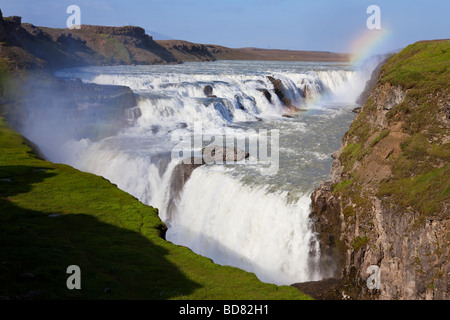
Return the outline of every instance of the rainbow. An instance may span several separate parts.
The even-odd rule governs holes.
[[[353,70],[358,70],[359,68],[366,59],[378,52],[380,48],[390,36],[391,32],[387,28],[383,28],[378,30],[373,30],[365,29],[352,41],[348,51],[352,54],[351,58],[349,62]],[[324,97],[320,95],[316,95],[309,99],[306,103],[307,107],[313,106],[317,106]]]
[[[367,29],[362,32],[353,42],[349,51],[353,53],[350,63],[355,66],[359,64],[373,53],[375,49],[381,45],[390,35],[389,30],[384,28],[377,30],[371,30]]]

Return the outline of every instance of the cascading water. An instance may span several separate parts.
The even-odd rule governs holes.
[[[330,154],[339,147],[341,137],[347,129],[354,115],[350,111],[371,72],[358,72],[346,65],[331,63],[219,61],[212,63],[188,63],[172,66],[136,66],[92,67],[62,70],[56,74],[61,77],[79,78],[86,83],[128,85],[136,94],[140,115],[132,126],[111,137],[98,141],[91,141],[87,139],[66,141],[49,160],[63,162],[82,170],[102,175],[143,202],[159,209],[161,219],[168,225],[167,240],[190,247],[193,251],[211,258],[219,264],[235,266],[254,273],[263,281],[278,284],[286,284],[319,279],[324,276],[317,267],[318,245],[309,222],[310,193],[320,180],[327,179],[332,160]],[[173,159],[171,152],[177,142],[172,137],[192,134],[196,123],[201,123],[205,133],[217,132],[238,139],[257,138],[261,130],[280,130],[278,170],[272,174],[261,174],[259,161],[240,164],[205,165],[195,169],[189,178],[174,192],[174,186],[179,159]],[[294,119],[283,118],[284,107],[267,76],[281,80],[283,93],[296,106],[307,110]],[[47,140],[32,130],[26,135],[44,148]]]

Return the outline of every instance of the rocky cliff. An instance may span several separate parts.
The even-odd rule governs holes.
[[[80,81],[67,81],[54,77],[51,71],[64,67],[87,65],[98,65],[139,62],[148,63],[172,62],[177,60],[145,34],[144,29],[136,27],[116,27],[83,26],[83,30],[74,30],[41,28],[28,24],[23,24],[20,17],[3,17],[0,10],[0,116],[4,116],[14,128],[21,132],[26,122],[38,123],[42,120],[51,116],[60,120],[58,124],[74,137],[96,139],[111,135],[131,123],[140,116],[140,111],[136,106],[136,100],[131,88],[120,86],[104,86],[93,84],[85,84]]]
[[[128,26],[120,27],[110,27],[83,25],[80,30],[58,29],[39,27],[22,22],[20,17],[3,18],[0,13],[0,58],[7,59],[11,66],[17,69],[41,69],[48,68],[55,69],[59,68],[92,65],[143,64],[154,64],[181,63],[170,52],[158,44],[139,27]]]
[[[401,299],[449,299],[450,182],[450,40],[414,43],[392,57],[374,74],[373,87],[364,104],[343,139],[341,148],[333,154],[334,159],[330,180],[321,184],[312,195],[312,216],[321,242],[322,270],[327,276],[340,278],[346,295],[352,298]],[[379,288],[369,289],[367,285],[371,265],[378,266],[380,273]]]
[[[234,49],[216,45],[206,45],[179,40],[154,41],[152,37],[146,34],[143,28],[132,26],[114,27],[87,25],[82,25],[80,29],[60,29],[41,27],[26,23],[22,23],[21,17],[3,17],[0,10],[0,59],[5,59],[15,69],[56,69],[92,65],[132,65],[171,64],[189,61],[214,61],[220,59],[243,60],[276,60],[299,61],[349,61],[350,55],[341,53],[276,50],[269,50],[250,48]]]
[[[346,53],[339,53],[319,51],[276,50],[255,48],[231,48],[218,45],[193,43],[181,40],[157,40],[156,42],[173,54],[178,59],[182,61],[204,61],[227,60],[245,60],[268,61],[316,61],[347,62],[351,59],[351,55]]]

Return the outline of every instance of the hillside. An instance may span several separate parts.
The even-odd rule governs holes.
[[[30,142],[10,129],[0,116],[0,213],[0,300],[45,299],[309,299],[296,289],[288,286],[277,286],[260,282],[255,275],[235,268],[217,265],[207,258],[199,256],[186,247],[177,246],[164,240],[166,227],[159,218],[157,210],[143,204],[102,177],[84,173],[62,164],[54,164],[40,159],[30,146]],[[77,265],[82,269],[81,290],[68,290],[66,286],[67,275],[66,270],[69,265]]]
[[[351,55],[344,53],[338,53],[319,51],[307,51],[285,50],[250,48],[230,48],[218,45],[204,44],[199,44],[178,40],[157,40],[156,42],[173,54],[178,59],[182,61],[198,61],[231,60],[247,60],[270,61],[316,61],[339,62],[349,62]]]
[[[317,61],[348,61],[350,57],[346,54],[323,52],[293,51],[251,49],[232,49],[221,46],[197,44],[179,40],[155,41],[147,34],[143,28],[133,26],[115,27],[84,25],[79,29],[60,29],[41,27],[26,23],[22,23],[22,18],[16,16],[3,18],[0,10],[0,58],[5,59],[13,69],[36,69],[41,70],[92,65],[138,65],[161,64],[175,64],[187,61],[214,61],[219,59],[258,60]]]
[[[409,46],[388,60],[370,82],[375,84],[362,108],[344,137],[341,148],[333,155],[334,160],[330,181],[323,183],[312,195],[312,214],[321,239],[323,270],[342,279],[346,286],[346,293],[353,297],[365,297],[387,299],[449,299],[448,286],[450,223],[450,40],[419,42]],[[380,290],[369,290],[366,285],[367,269],[370,265],[378,265],[381,273]]]
[[[59,299],[243,299],[311,299],[294,288],[263,283],[254,275],[236,268],[214,264],[212,260],[195,254],[188,248],[175,245],[165,240],[166,227],[159,218],[157,209],[145,205],[101,177],[78,171],[69,166],[45,161],[36,146],[15,131],[19,129],[25,116],[36,121],[50,112],[61,112],[61,122],[52,125],[72,126],[74,136],[96,139],[110,135],[128,123],[118,114],[133,111],[136,104],[134,93],[127,87],[96,85],[58,79],[46,72],[60,67],[88,64],[146,63],[177,62],[163,49],[157,56],[154,49],[161,49],[140,28],[128,27],[121,28],[95,27],[84,28],[83,32],[66,34],[64,30],[41,28],[22,24],[19,17],[0,19],[0,263],[0,300]],[[81,270],[81,290],[68,290],[66,268],[71,265],[78,265]],[[99,115],[100,123],[86,121],[92,113]]]
[[[55,29],[35,26],[30,24],[22,23],[20,17],[13,17],[3,18],[0,10],[0,57],[7,60],[14,69],[56,69],[66,67],[71,67],[91,65],[143,64],[180,63],[173,55],[159,45],[148,36],[142,28],[129,26],[121,27],[108,27],[83,25],[81,30]]]

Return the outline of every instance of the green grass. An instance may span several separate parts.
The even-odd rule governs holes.
[[[396,179],[392,181],[383,183],[378,193],[379,196],[389,195],[393,197],[397,205],[401,205],[403,207],[408,207],[409,206],[419,211],[422,215],[427,216],[439,211],[441,205],[445,202],[450,200],[450,163],[448,163],[442,168],[435,169],[418,174],[410,178]]]
[[[361,161],[368,151],[368,149],[363,146],[363,143],[356,143],[350,142],[344,149],[340,157],[340,160],[342,164],[343,164],[346,171],[350,171],[353,167],[356,161]]]
[[[430,92],[434,91],[440,88],[449,88],[448,76],[450,60],[450,40],[441,41],[418,42],[408,46],[390,59],[383,68],[381,72],[383,76],[382,83],[390,82],[393,85],[399,85],[405,89],[409,89],[419,87],[423,90]]]
[[[346,171],[350,171],[353,167],[356,161],[361,161],[370,151],[372,147],[387,135],[383,135],[378,137],[367,146],[367,142],[372,134],[374,134],[378,129],[371,126],[368,120],[369,115],[376,111],[371,109],[372,101],[369,99],[365,106],[364,110],[358,114],[350,126],[349,131],[345,134],[345,138],[351,142],[345,147],[339,159],[344,167]]]
[[[352,244],[352,248],[353,246],[354,251],[357,251],[369,242],[369,238],[368,240],[367,236],[363,236],[363,237],[358,236],[353,240]]]
[[[23,137],[11,130],[0,117],[0,295],[16,299],[310,299],[292,287],[261,283],[255,275],[236,268],[216,265],[209,259],[195,254],[187,248],[169,243],[161,237],[166,228],[157,215],[157,210],[141,203],[103,178],[76,170],[66,165],[55,164],[39,159],[25,143]],[[78,265],[81,269],[81,290],[68,290],[66,286],[68,265]]]
[[[0,99],[4,96],[5,92],[5,87],[7,84],[7,79],[9,78],[10,74],[10,72],[8,64],[6,60],[2,58],[0,58]]]
[[[381,74],[381,83],[385,83],[389,82],[393,85],[399,86],[408,91],[407,97],[403,103],[389,112],[386,116],[392,121],[405,120],[404,128],[406,133],[415,134],[429,129],[430,136],[438,134],[443,131],[438,126],[439,119],[436,116],[439,111],[439,107],[433,98],[437,94],[450,90],[450,39],[445,41],[425,42],[420,42],[410,45],[389,60],[382,69]]]
[[[112,58],[123,61],[124,62],[128,64],[131,63],[131,57],[129,52],[127,48],[119,41],[113,37],[109,35],[105,34],[100,34],[99,36],[103,39],[105,40],[105,45],[102,51],[103,54],[108,58]]]
[[[333,193],[337,193],[342,192],[342,190],[349,186],[353,183],[352,179],[347,179],[349,180],[344,180],[340,182],[333,187]]]
[[[371,148],[375,146],[376,144],[389,135],[390,131],[391,130],[385,129],[383,129],[377,137],[370,142],[370,146]]]
[[[396,206],[398,212],[414,211],[419,213],[421,222],[425,221],[425,217],[443,212],[444,204],[450,200],[450,143],[444,139],[449,134],[448,125],[443,119],[448,116],[443,109],[444,98],[450,91],[450,40],[443,41],[419,42],[411,45],[389,59],[382,68],[378,85],[388,84],[400,87],[407,92],[404,101],[385,114],[391,126],[401,120],[403,132],[408,134],[401,144],[401,155],[389,159],[393,175],[376,186],[372,184],[372,188],[378,188],[377,196],[390,201]],[[345,138],[349,142],[339,158],[343,168],[343,181],[335,186],[334,192],[339,193],[353,204],[360,203],[364,206],[364,201],[359,201],[362,196],[357,189],[359,177],[358,170],[354,170],[356,161],[364,164],[364,159],[378,143],[390,134],[389,128],[385,128],[380,131],[376,126],[369,123],[377,108],[370,98],[352,124]],[[344,208],[347,217],[351,217],[367,209],[361,210],[359,204],[354,208],[347,204]]]
[[[382,82],[389,82],[409,90],[404,102],[390,111],[387,115],[391,122],[398,121],[403,121],[402,129],[411,136],[403,141],[401,145],[402,152],[393,165],[393,177],[381,183],[378,196],[391,196],[397,205],[405,212],[412,209],[420,213],[419,222],[424,222],[426,217],[434,214],[443,210],[442,204],[447,203],[450,199],[449,191],[450,187],[450,142],[444,142],[444,137],[448,135],[448,125],[444,124],[442,120],[445,116],[439,104],[440,96],[450,91],[450,40],[433,42],[420,42],[409,46],[389,61],[382,70]]]

